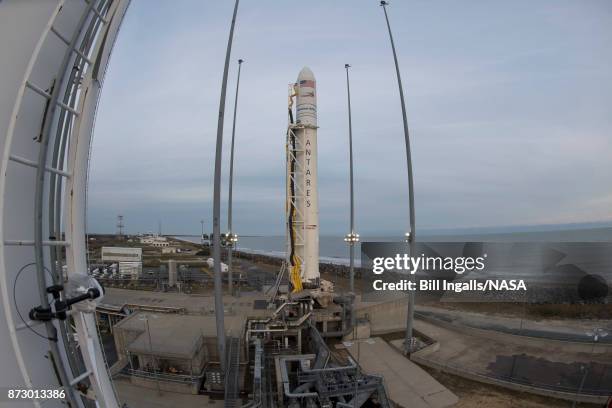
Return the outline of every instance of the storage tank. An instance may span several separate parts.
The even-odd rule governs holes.
[[[168,263],[168,284],[171,288],[172,287],[176,286],[177,280],[177,268],[176,261],[174,260],[169,260]]]

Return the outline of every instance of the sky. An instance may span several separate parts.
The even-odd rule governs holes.
[[[395,1],[388,8],[404,88],[413,159],[417,230],[529,225],[612,222],[612,3],[606,0],[458,1]],[[223,153],[222,230],[226,230],[227,175],[238,58],[243,58],[236,130],[233,230],[240,235],[283,235],[285,222],[285,146],[287,90],[303,66],[309,66],[316,76],[318,96],[318,159],[320,228],[323,235],[343,235],[349,230],[348,133],[345,63],[350,64],[354,148],[356,229],[361,233],[402,235],[408,228],[407,174],[404,139],[397,81],[383,11],[376,0],[297,1],[242,0],[238,13],[229,74]],[[233,1],[132,0],[111,58],[97,114],[88,189],[88,231],[115,232],[116,215],[123,214],[127,233],[156,231],[161,221],[163,233],[199,234],[201,219],[211,231],[214,159],[221,82]]]

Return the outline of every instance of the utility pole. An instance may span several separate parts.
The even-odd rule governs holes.
[[[202,220],[200,221],[201,225],[201,245],[204,246],[204,220]]]
[[[217,342],[221,371],[225,374],[226,368],[224,314],[221,263],[220,220],[221,198],[221,176],[223,133],[226,94],[228,73],[234,30],[238,8],[239,0],[235,2],[227,46],[220,98],[217,132],[214,175],[213,214],[213,250],[214,272],[214,285],[215,307]]]
[[[349,65],[345,63],[347,90],[348,112],[349,147],[349,165],[350,175],[349,179],[350,189],[350,233],[345,236],[345,241],[348,243],[350,251],[350,266],[349,271],[350,287],[350,291],[353,296],[353,306],[355,302],[354,271],[354,253],[356,243],[359,242],[359,234],[356,235],[354,223],[354,190],[353,167],[353,154],[352,131],[351,100],[350,96]],[[355,322],[356,324],[355,308],[353,307],[351,313],[351,325],[353,328],[353,337],[355,337]]]
[[[236,120],[238,96],[240,80],[241,66],[244,61],[243,59],[238,59],[238,68],[235,98],[233,118],[232,135],[231,143],[230,162],[229,188],[228,207],[228,227],[227,240],[229,244],[228,249],[228,291],[230,295],[234,294],[232,289],[233,283],[232,258],[232,253],[233,247],[237,241],[238,237],[232,231],[232,211],[233,171],[235,138]]]
[[[409,214],[410,230],[406,235],[406,241],[408,242],[411,256],[415,255],[416,234],[415,221],[414,191],[411,152],[405,102],[398,61],[394,42],[387,12],[386,7],[389,3],[386,1],[379,1],[383,9],[388,30],[389,37],[393,54],[399,91],[403,121],[408,176],[409,208]],[[408,296],[407,327],[406,326],[405,351],[407,354],[413,352],[414,341],[413,332],[414,310],[414,291],[409,291]],[[409,280],[414,283],[414,275],[409,274]]]
[[[117,218],[117,232],[118,238],[122,238],[123,237],[124,229],[124,225],[125,227],[123,220],[124,220],[124,216],[122,215],[118,215]]]
[[[158,372],[159,368],[159,364],[157,359],[153,354],[151,334],[149,322],[149,317],[146,313],[141,316],[139,316],[139,320],[144,321],[146,330],[148,336],[149,350],[151,360],[155,361],[155,366],[153,367],[158,393],[160,395],[162,394]],[[150,315],[154,318],[157,318],[157,315]]]

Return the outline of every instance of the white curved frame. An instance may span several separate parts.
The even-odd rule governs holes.
[[[83,26],[76,24],[89,2],[106,3],[104,16],[96,10],[90,10],[104,23],[95,37],[87,59],[91,61],[78,89],[78,106],[62,108],[76,113],[69,138],[67,170],[57,169],[65,181],[62,224],[66,237],[66,253],[67,281],[87,276],[85,217],[86,209],[86,192],[90,145],[101,84],[118,31],[129,4],[129,0],[73,0],[41,0],[24,3],[20,0],[6,0],[0,3],[0,23],[5,19],[14,19],[23,25],[15,29],[15,37],[2,39],[1,46],[21,41],[20,35],[24,35],[23,46],[27,48],[26,40],[38,36],[26,66],[19,67],[19,58],[15,58],[13,70],[24,73],[13,97],[8,91],[0,96],[0,109],[5,109],[13,101],[11,112],[0,112],[0,121],[9,116],[7,131],[0,122],[0,146],[2,153],[0,167],[0,249],[0,294],[3,310],[0,320],[0,352],[3,372],[0,376],[0,386],[38,388],[57,383],[48,359],[43,358],[48,345],[44,339],[39,339],[28,329],[36,323],[19,324],[13,302],[20,303],[22,316],[28,313],[26,308],[38,305],[38,293],[18,286],[19,299],[14,299],[12,291],[16,278],[15,268],[32,261],[33,240],[30,238],[33,212],[27,198],[37,186],[28,183],[33,170],[27,167],[38,167],[34,159],[41,144],[23,137],[36,131],[34,123],[44,120],[44,113],[36,100],[27,95],[33,88],[27,84],[34,77],[42,80],[54,78],[59,85],[72,69],[71,63],[59,78],[54,77],[54,66],[61,49],[57,38],[79,35]],[[82,377],[89,377],[99,407],[116,408],[118,404],[104,360],[92,310],[85,305],[73,313],[80,349],[87,370]],[[9,71],[6,76],[0,79],[0,91],[13,88]],[[58,365],[69,366],[61,341]],[[48,262],[48,248],[55,242],[46,242],[44,262]],[[15,370],[19,372],[23,383],[16,384]],[[45,406],[64,406],[59,402],[45,402]],[[81,377],[70,374],[67,379],[72,383]],[[57,109],[50,127],[57,126]],[[75,398],[77,405],[82,406],[81,398]],[[38,408],[41,404],[36,400],[31,403]],[[21,279],[27,279],[25,272]],[[65,386],[73,392],[70,385]]]
[[[17,118],[26,89],[25,82],[30,75],[34,65],[41,50],[43,44],[57,14],[63,5],[63,0],[55,8],[45,27],[44,33],[39,39],[25,71],[22,86],[20,86],[13,110],[4,142],[5,146],[2,157],[0,172],[3,176],[7,175],[7,167],[9,162],[10,152],[10,148],[12,144]],[[19,342],[15,320],[12,312],[13,306],[10,301],[13,296],[9,296],[8,287],[7,276],[4,265],[4,245],[0,245],[0,260],[2,260],[0,268],[0,291],[2,298],[3,306],[3,310],[6,317],[8,331],[19,369],[24,380],[25,386],[31,388],[33,384],[25,364],[23,355]],[[4,177],[0,181],[0,214],[4,214],[5,192],[5,186]],[[4,237],[4,223],[0,221],[0,237]],[[36,407],[41,406],[35,401]]]

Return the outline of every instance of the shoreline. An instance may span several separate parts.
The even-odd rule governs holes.
[[[280,267],[284,260],[284,254],[267,253],[263,251],[248,249],[239,249],[232,252],[235,257],[259,263],[278,266]],[[346,264],[340,262],[336,263],[331,261],[329,257],[322,257],[319,263],[321,273],[334,273],[344,277],[349,277],[350,266],[348,264],[348,258]],[[173,240],[190,245],[205,253],[203,256],[211,256],[210,246],[206,246],[202,247],[201,244],[179,238],[172,237]],[[355,278],[360,277],[366,269],[360,267],[356,265],[354,268],[355,274]],[[227,256],[227,252],[222,249],[221,257],[223,261]]]
[[[279,257],[267,254],[248,252],[237,250],[232,253],[238,258],[249,260],[258,263],[264,263],[279,266],[284,262],[284,258]],[[319,262],[319,268],[321,273],[326,273],[335,274],[342,277],[349,278],[350,266],[338,263],[334,263],[323,260]],[[355,266],[354,268],[355,274],[355,278],[360,278],[366,269]]]

